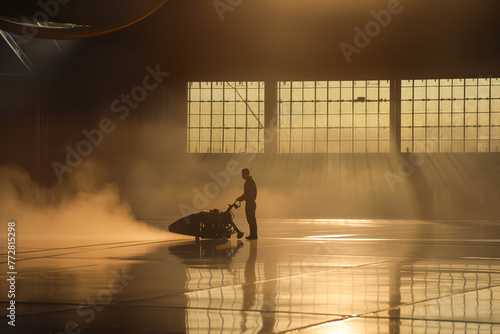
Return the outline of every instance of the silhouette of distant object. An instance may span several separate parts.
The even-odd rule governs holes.
[[[245,179],[244,188],[244,194],[237,198],[237,201],[246,201],[245,210],[246,216],[250,229],[250,233],[247,239],[252,240],[257,239],[257,224],[255,212],[256,212],[256,206],[257,188],[255,182],[252,177],[248,168],[242,169],[242,178]]]
[[[169,231],[174,233],[192,236],[196,237],[197,241],[200,238],[230,238],[232,233],[237,233],[238,239],[243,237],[243,232],[239,230],[233,221],[233,214],[231,210],[240,206],[235,203],[230,205],[226,211],[222,212],[216,209],[209,211],[204,211],[184,217],[176,221],[169,226]]]

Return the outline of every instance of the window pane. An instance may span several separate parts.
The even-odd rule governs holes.
[[[278,84],[278,95],[280,99],[278,106],[278,131],[282,131],[289,126],[292,128],[291,135],[293,141],[291,150],[281,149],[291,140],[284,136],[278,136],[278,145],[280,152],[310,153],[340,153],[387,152],[388,143],[379,146],[379,127],[389,126],[389,102],[382,100],[390,98],[389,81],[373,81],[363,81],[295,82],[291,85],[294,92],[291,97],[285,92],[290,87],[282,83]],[[285,116],[290,113],[287,106],[291,104],[292,117],[289,123]],[[389,132],[387,128],[387,136],[384,140],[388,141]],[[383,147],[383,151],[379,151],[379,147]],[[368,128],[372,130],[368,134]]]
[[[401,89],[402,99],[401,124],[402,128],[401,149],[404,153],[411,146],[415,152],[479,152],[494,151],[493,139],[490,135],[494,125],[500,124],[500,116],[496,115],[495,108],[500,107],[499,101],[495,97],[497,79],[442,79],[440,80],[403,80]]]
[[[262,153],[264,149],[264,143],[262,139],[264,135],[264,114],[263,105],[264,101],[263,82],[193,82],[188,84],[188,95],[190,100],[203,102],[188,102],[188,153],[234,153],[243,152]]]

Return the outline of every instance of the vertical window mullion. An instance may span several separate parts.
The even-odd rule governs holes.
[[[365,107],[365,115],[364,119],[365,131],[365,153],[368,153],[368,125],[367,118],[368,114],[367,110],[368,106],[368,82],[365,82],[365,103],[364,101]]]
[[[442,80],[438,79],[438,111],[437,109],[438,116],[437,114],[438,120],[438,131],[437,136],[438,134],[437,143],[437,152],[441,152],[441,107],[441,81]]]
[[[234,103],[233,120],[234,135],[233,138],[233,148],[232,153],[236,153],[237,133],[237,91],[236,80],[234,83],[234,100],[231,102]]]
[[[222,145],[221,150],[222,148],[222,153],[225,153],[225,115],[226,97],[225,99],[226,85],[224,81],[222,84],[223,85],[222,90],[223,90],[222,103],[222,130],[221,128],[222,134]]]
[[[313,153],[317,153],[316,149],[317,133],[317,102],[318,104],[317,97],[317,81],[315,81],[314,84],[314,128],[313,147]]]
[[[245,147],[245,152],[248,152],[248,105],[249,104],[245,103]],[[248,103],[248,82],[245,82],[245,97]]]
[[[480,134],[479,127],[480,129],[479,122],[479,111],[480,113],[479,106],[479,79],[477,79],[476,96],[477,97],[476,104],[476,146],[476,152],[479,152],[479,142],[480,144],[479,137],[479,132]]]
[[[381,151],[380,129],[380,119],[381,115],[380,110],[380,102],[381,98],[380,91],[381,82],[382,81],[378,80],[377,93],[377,133],[378,149],[378,153],[382,152]]]
[[[342,120],[343,113],[342,102],[342,92],[343,90],[342,85],[342,81],[340,82],[339,95],[339,127],[340,125],[339,134],[339,153],[342,153],[342,148],[344,139],[343,136],[342,131],[344,128]]]
[[[304,110],[304,92],[305,94],[304,87],[304,81],[301,81],[302,98],[301,101],[301,116],[302,114],[301,120],[301,124],[302,140],[301,149],[301,153],[304,153],[304,141],[305,143],[304,136],[304,115],[305,117]]]
[[[492,152],[492,141],[491,137],[492,127],[492,79],[490,76],[489,81],[489,118],[488,145],[488,152]]]
[[[210,136],[209,149],[209,153],[213,153],[213,134],[212,136],[213,130],[213,82],[211,82],[210,85],[210,92],[211,96],[210,103]]]
[[[355,123],[355,106],[354,102],[355,98],[354,97],[355,87],[355,82],[353,79],[351,86],[351,120],[351,127],[352,125],[351,132],[351,147],[352,153],[355,153],[355,128],[356,130]]]
[[[257,149],[256,147],[257,152],[254,153],[260,153],[260,144],[261,146],[260,135],[261,131],[265,131],[264,130],[263,128],[262,130],[260,124],[262,123],[261,120],[261,102],[260,104],[261,98],[261,82],[259,81],[257,85],[257,100],[256,102],[258,107],[257,110],[257,118],[258,122],[257,127]],[[262,125],[264,125],[265,128],[265,124]],[[264,122],[265,123],[265,119]]]
[[[412,132],[412,153],[416,152],[415,151],[415,80],[412,80],[412,120],[411,124]]]
[[[464,81],[464,90],[463,109],[463,151],[465,154],[466,150],[466,100],[467,94],[466,96],[467,90],[467,84],[465,79]]]
[[[256,152],[253,153],[259,153],[259,145],[260,141],[259,139],[260,135],[259,135],[261,127],[260,126],[261,122],[260,115],[260,103],[257,103],[257,108],[254,112],[257,123],[257,127],[256,131],[257,135],[256,142]],[[260,81],[256,81],[257,87],[257,100],[259,99],[260,93]],[[248,96],[247,99],[247,103],[252,103],[252,101]],[[252,89],[256,89],[254,88],[252,87]]]
[[[454,82],[452,78],[451,81],[451,100],[450,104],[451,104],[450,108],[451,118],[451,131],[450,135],[451,139],[451,152],[454,152],[454,108]]]
[[[425,91],[424,100],[425,98],[424,109],[424,152],[427,152],[427,148],[428,128],[428,111],[429,113],[428,106],[428,81],[426,78],[425,83]]]
[[[342,87],[342,81],[339,81],[338,98],[337,104],[338,106],[338,113],[339,117],[338,130],[339,131],[338,136],[338,152],[341,153],[342,151],[342,141],[343,137],[342,133],[343,127],[342,115],[343,111],[342,112],[343,108],[341,101]]]
[[[329,109],[330,103],[330,81],[327,81],[326,87],[327,91],[326,98],[326,153],[330,153],[330,140],[329,135],[330,131],[329,127],[330,107]]]
[[[294,82],[290,81],[290,105],[289,110],[290,122],[289,141],[289,153],[292,153],[292,134],[293,124],[292,117],[293,99],[293,86],[292,88],[293,83]]]

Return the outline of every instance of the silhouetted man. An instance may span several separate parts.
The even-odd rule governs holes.
[[[244,188],[244,194],[240,196],[237,200],[240,201],[245,200],[246,203],[245,208],[246,217],[250,228],[250,235],[245,238],[251,240],[257,239],[257,225],[255,213],[256,209],[256,205],[257,189],[256,185],[253,179],[250,175],[249,169],[246,168],[242,170],[242,178],[245,179]]]

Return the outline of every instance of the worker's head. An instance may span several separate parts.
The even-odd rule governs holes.
[[[248,168],[244,168],[243,170],[242,168],[242,177],[243,179],[247,179],[250,175],[250,172]]]

